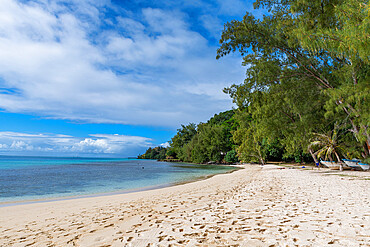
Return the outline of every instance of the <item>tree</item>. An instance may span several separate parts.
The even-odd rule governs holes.
[[[166,158],[166,155],[167,149],[163,147],[159,146],[154,148],[149,147],[143,155],[139,155],[138,158],[141,159],[153,159],[162,160]]]
[[[182,150],[183,147],[192,140],[193,136],[197,133],[196,126],[194,123],[191,123],[187,125],[181,125],[181,127],[178,131],[176,135],[171,139],[170,143],[170,147],[172,151],[176,154],[175,156],[181,159],[182,155],[183,155]]]
[[[326,134],[314,133],[314,141],[308,146],[313,148],[318,147],[320,148],[316,153],[319,158],[324,156],[325,160],[329,158],[330,161],[333,161],[332,155],[335,155],[335,157],[340,165],[340,170],[342,171],[343,170],[343,166],[339,155],[340,151],[343,151],[343,147],[339,144],[338,139],[338,129],[336,125],[334,129],[334,130]]]
[[[168,157],[172,159],[176,159],[177,158],[176,153],[173,149],[174,148],[168,148],[166,153],[166,157]]]
[[[356,146],[362,147],[364,158],[369,156],[370,131],[369,104],[370,100],[369,53],[369,22],[369,5],[357,0],[343,1],[276,0],[258,0],[255,4],[256,8],[264,7],[271,13],[260,20],[255,18],[248,12],[241,22],[235,20],[225,24],[225,28],[220,41],[221,45],[217,53],[219,58],[233,52],[239,51],[244,57],[243,65],[248,65],[246,80],[240,85],[233,85],[225,90],[239,107],[251,112],[254,121],[253,132],[254,138],[249,138],[250,144],[247,148],[258,147],[252,143],[261,143],[262,139],[272,140],[274,136],[283,144],[288,154],[299,152],[303,155],[307,150],[311,133],[318,129],[325,129],[335,121],[348,122],[357,142]],[[325,116],[328,122],[325,127],[322,123]],[[362,11],[357,18],[354,14],[357,10]],[[345,41],[349,37],[356,38],[352,41]],[[256,136],[257,131],[263,134]],[[344,18],[350,13],[350,18]]]
[[[231,132],[236,129],[235,121],[233,118],[235,111],[231,110],[229,111],[223,112],[216,114],[206,123],[201,123],[197,126],[194,124],[190,124],[186,126],[182,125],[182,128],[178,129],[177,133],[172,139],[167,154],[172,157],[176,157],[182,161],[198,163],[205,163],[209,161],[213,161],[221,163],[226,153],[232,149],[234,145]]]
[[[235,163],[239,161],[237,156],[237,152],[235,150],[231,150],[228,152],[227,153],[225,157],[225,161],[228,163]]]
[[[191,155],[193,162],[200,163],[204,163],[210,161],[215,161],[221,163],[225,154],[230,150],[230,143],[227,137],[227,131],[222,126],[216,125],[212,126],[208,124],[200,124],[198,127],[198,134],[194,140]]]
[[[239,160],[243,162],[257,161],[263,165],[265,164],[265,160],[267,156],[267,142],[260,128],[257,127],[257,122],[252,118],[252,114],[245,110],[240,110],[236,113],[236,118],[239,125],[237,129],[233,134],[233,140],[237,145],[236,149],[238,156]]]

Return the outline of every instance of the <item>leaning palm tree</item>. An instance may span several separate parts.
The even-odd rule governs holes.
[[[339,152],[343,150],[342,146],[338,144],[338,135],[337,126],[335,126],[334,130],[326,134],[314,133],[313,136],[313,140],[310,144],[308,148],[311,149],[320,148],[314,153],[319,158],[323,157],[326,159],[330,158],[329,159],[330,161],[334,161],[333,160],[332,156],[334,155],[338,162],[339,163],[341,172],[343,169],[343,164],[340,159],[339,154]]]

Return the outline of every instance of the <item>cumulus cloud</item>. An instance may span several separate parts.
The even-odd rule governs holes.
[[[108,140],[99,139],[95,140],[90,138],[87,138],[72,146],[71,150],[73,151],[82,152],[101,153],[101,152],[108,153],[112,153],[111,147],[110,146],[107,141]]]
[[[45,134],[32,134],[13,132],[0,132],[0,153],[11,154],[22,154],[43,155],[47,154],[74,155],[105,154],[115,156],[135,156],[150,146],[152,146],[152,139],[138,136],[131,136],[115,134],[116,135],[106,134],[92,134],[87,137],[76,137],[67,135]]]
[[[231,56],[221,61],[215,61],[215,51],[217,46],[210,44],[209,40],[189,22],[190,17],[180,9],[161,9],[157,7],[149,7],[132,10],[126,9],[124,5],[118,7],[109,1],[51,1],[37,0],[29,1],[3,0],[0,6],[0,108],[8,112],[25,113],[51,118],[66,119],[97,123],[112,123],[169,126],[178,127],[180,123],[204,121],[216,112],[228,109],[232,106],[230,99],[221,92],[224,87],[242,80],[244,73],[240,65],[240,58]],[[220,20],[207,17],[203,17],[205,29],[219,24]],[[227,9],[222,5],[219,11],[234,13],[235,9]],[[201,1],[198,6],[206,6]]]
[[[169,142],[165,142],[165,143],[160,144],[160,146],[166,148],[170,146]]]
[[[13,141],[11,145],[10,144],[10,149],[24,151],[24,150],[31,151],[35,148],[33,146],[28,144],[23,141]]]

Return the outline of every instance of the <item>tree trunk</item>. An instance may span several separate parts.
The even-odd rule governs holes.
[[[340,166],[340,171],[343,171],[343,164],[340,159],[339,154],[338,156],[337,152],[334,151],[334,153],[338,161],[338,163]]]
[[[264,166],[265,162],[264,164],[264,158],[263,160],[262,154],[260,149],[260,145],[261,144],[257,143],[258,146],[257,147],[258,157],[260,161],[262,166]]]
[[[260,157],[260,161],[263,167],[265,164],[263,158]]]
[[[361,146],[361,138],[358,138],[362,135],[361,134],[358,127],[354,122],[351,117],[351,113],[350,111],[354,112],[354,110],[352,106],[348,104],[349,109],[347,109],[346,105],[345,107],[341,101],[336,101],[337,105],[342,105],[342,108],[347,115],[350,122],[352,126],[352,131],[354,134],[355,138],[360,144]],[[366,156],[363,158],[370,156],[370,145],[369,147],[370,141],[370,137],[368,133],[367,132],[367,126],[361,126],[359,127],[364,129],[364,134],[366,137],[366,145],[368,146],[363,145],[364,151],[363,156]],[[357,115],[356,113],[356,117],[359,117],[358,113]]]
[[[310,153],[317,167],[319,167],[319,162],[316,156],[316,155],[312,150],[312,148],[309,148],[308,150]]]

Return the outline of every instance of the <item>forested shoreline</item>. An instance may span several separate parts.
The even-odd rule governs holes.
[[[238,108],[217,114],[206,123],[182,125],[175,136],[171,139],[169,148],[157,148],[148,150],[141,158],[174,159],[187,162],[204,163],[212,161],[217,163],[252,162],[264,163],[268,160],[292,160],[298,162],[316,162],[320,159],[340,162],[344,158],[357,158],[366,163],[370,163],[370,73],[369,69],[370,47],[370,10],[368,2],[356,0],[340,1],[321,1],[291,0],[283,1],[259,0],[254,3],[256,9],[263,9],[269,13],[260,19],[247,12],[243,20],[235,20],[225,24],[217,54],[217,60],[234,52],[240,53],[244,59],[242,65],[246,67],[246,79],[240,84],[234,84],[224,90],[231,98]]]

